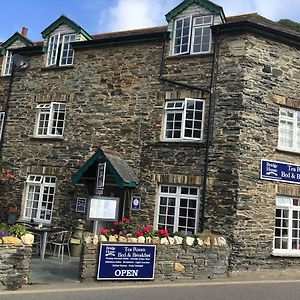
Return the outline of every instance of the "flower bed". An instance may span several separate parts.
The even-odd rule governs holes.
[[[172,234],[163,229],[157,230],[153,230],[152,225],[142,226],[135,226],[130,219],[126,218],[121,222],[115,222],[111,228],[100,228],[97,236],[90,233],[84,233],[84,245],[81,258],[80,273],[81,280],[95,279],[96,277],[99,252],[99,242],[104,244],[125,243],[129,243],[133,244],[140,243],[149,243],[157,245],[156,250],[155,279],[163,280],[166,279],[186,279],[215,278],[226,277],[228,272],[228,268],[229,248],[224,237],[209,233],[198,234],[191,236],[183,236],[178,233]]]

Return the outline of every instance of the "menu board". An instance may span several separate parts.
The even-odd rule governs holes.
[[[91,220],[98,220],[113,221],[117,221],[118,217],[119,198],[113,197],[92,196],[89,200],[88,214],[87,218]]]

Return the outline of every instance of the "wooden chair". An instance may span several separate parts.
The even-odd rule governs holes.
[[[57,252],[58,259],[61,255],[61,262],[63,262],[64,252],[65,247],[67,248],[69,256],[70,261],[71,260],[70,245],[70,241],[72,234],[72,232],[70,231],[59,231],[61,232],[53,233],[52,236],[51,244],[54,245],[54,250],[53,255],[57,254],[56,253],[56,249],[58,248],[58,254]]]

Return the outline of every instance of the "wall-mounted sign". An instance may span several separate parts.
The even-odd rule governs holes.
[[[77,198],[76,205],[76,212],[83,213],[85,213],[86,209],[86,198]]]
[[[137,211],[140,210],[141,200],[141,196],[137,195],[132,195],[131,206],[131,210]]]
[[[278,181],[297,184],[300,184],[300,165],[290,164],[285,163],[283,162],[273,161],[262,159],[261,162],[261,171],[260,178],[262,179],[274,181]]]
[[[99,261],[97,275],[97,280],[154,280],[154,273],[156,249],[155,245],[127,244],[100,244]]]
[[[103,162],[98,164],[97,174],[96,191],[96,195],[100,196],[100,195],[104,194],[103,193],[105,182],[106,166],[106,162]]]
[[[88,211],[87,218],[91,220],[98,220],[113,221],[117,221],[118,217],[119,199],[119,198],[112,197],[108,197],[92,196],[89,200],[88,207]]]

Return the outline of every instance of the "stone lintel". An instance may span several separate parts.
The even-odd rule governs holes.
[[[152,174],[152,181],[160,183],[176,184],[193,185],[199,186],[202,182],[202,177],[200,176],[183,175],[171,174]]]

